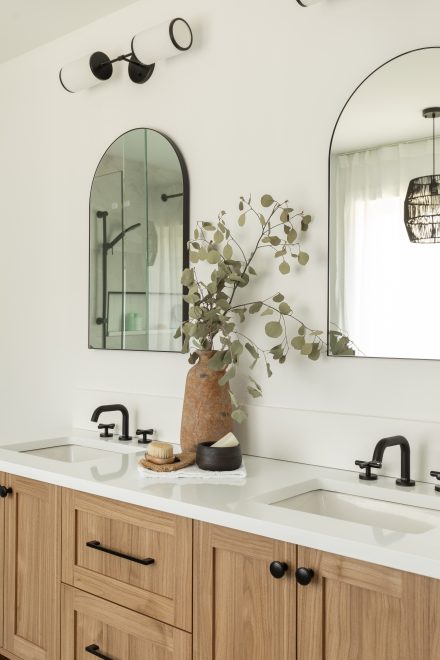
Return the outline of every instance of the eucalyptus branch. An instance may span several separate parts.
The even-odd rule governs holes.
[[[259,228],[253,248],[247,253],[231,230],[223,211],[218,216],[217,222],[197,222],[193,239],[188,242],[191,266],[183,271],[181,281],[186,288],[185,299],[189,305],[189,317],[177,330],[175,336],[184,338],[182,352],[190,352],[189,361],[194,364],[199,350],[215,350],[208,363],[209,367],[219,372],[219,381],[222,386],[236,375],[242,355],[246,352],[253,358],[251,370],[260,358],[264,359],[268,377],[272,375],[270,360],[283,364],[292,348],[312,360],[318,360],[326,343],[320,330],[314,330],[295,314],[281,292],[261,300],[236,302],[234,297],[258,275],[253,265],[262,248],[269,247],[282,275],[291,273],[290,259],[302,267],[308,263],[309,256],[302,248],[299,234],[308,231],[311,217],[289,207],[287,200],[280,204],[269,195],[263,195],[260,202],[264,212],[259,212],[248,199],[240,197],[238,226],[258,222]],[[240,328],[252,316],[259,318],[269,317],[265,323],[265,335],[276,343],[266,348],[258,345]],[[328,338],[330,352],[340,355],[354,354],[354,348],[349,339],[340,330],[330,330]],[[206,262],[211,268],[209,281],[200,281],[196,272],[197,262]],[[247,390],[252,397],[262,396],[262,387],[249,375]],[[235,420],[241,421],[247,416],[231,392],[234,409],[232,415]],[[296,334],[291,338],[287,323],[288,317],[297,324]]]

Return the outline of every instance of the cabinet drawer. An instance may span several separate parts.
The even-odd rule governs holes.
[[[62,585],[62,645],[61,660],[92,660],[97,657],[113,660],[184,660],[190,660],[192,651],[192,636],[188,633],[131,611],[69,586]]]
[[[192,623],[192,520],[67,489],[63,493],[63,582],[123,606],[185,630],[191,631]],[[154,559],[153,563],[146,563],[146,559]]]

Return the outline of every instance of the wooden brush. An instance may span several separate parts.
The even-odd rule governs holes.
[[[166,464],[174,462],[175,459],[172,446],[170,443],[154,441],[149,444],[146,455],[146,459],[152,463],[161,464]]]

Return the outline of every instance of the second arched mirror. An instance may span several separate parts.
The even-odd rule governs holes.
[[[349,336],[356,356],[431,359],[440,359],[440,346],[436,345],[440,332],[440,307],[437,301],[440,272],[440,142],[436,136],[440,128],[440,87],[437,81],[440,64],[440,48],[425,48],[399,56],[379,68],[361,84],[346,104],[335,128],[330,152],[330,256],[329,279],[329,323],[330,345],[337,350],[338,332]]]

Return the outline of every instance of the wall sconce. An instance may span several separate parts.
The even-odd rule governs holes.
[[[113,71],[113,63],[121,61],[128,61],[128,71],[130,79],[135,83],[140,84],[144,83],[151,77],[157,61],[168,58],[190,49],[193,42],[193,35],[189,25],[183,18],[175,18],[169,22],[166,22],[137,34],[132,40],[130,53],[111,59],[104,53],[99,51],[68,64],[60,70],[59,77],[61,84],[66,91],[74,93],[94,86],[111,78]]]
[[[319,2],[323,1],[321,0],[297,0],[298,4],[303,7],[308,7],[318,3]]]

